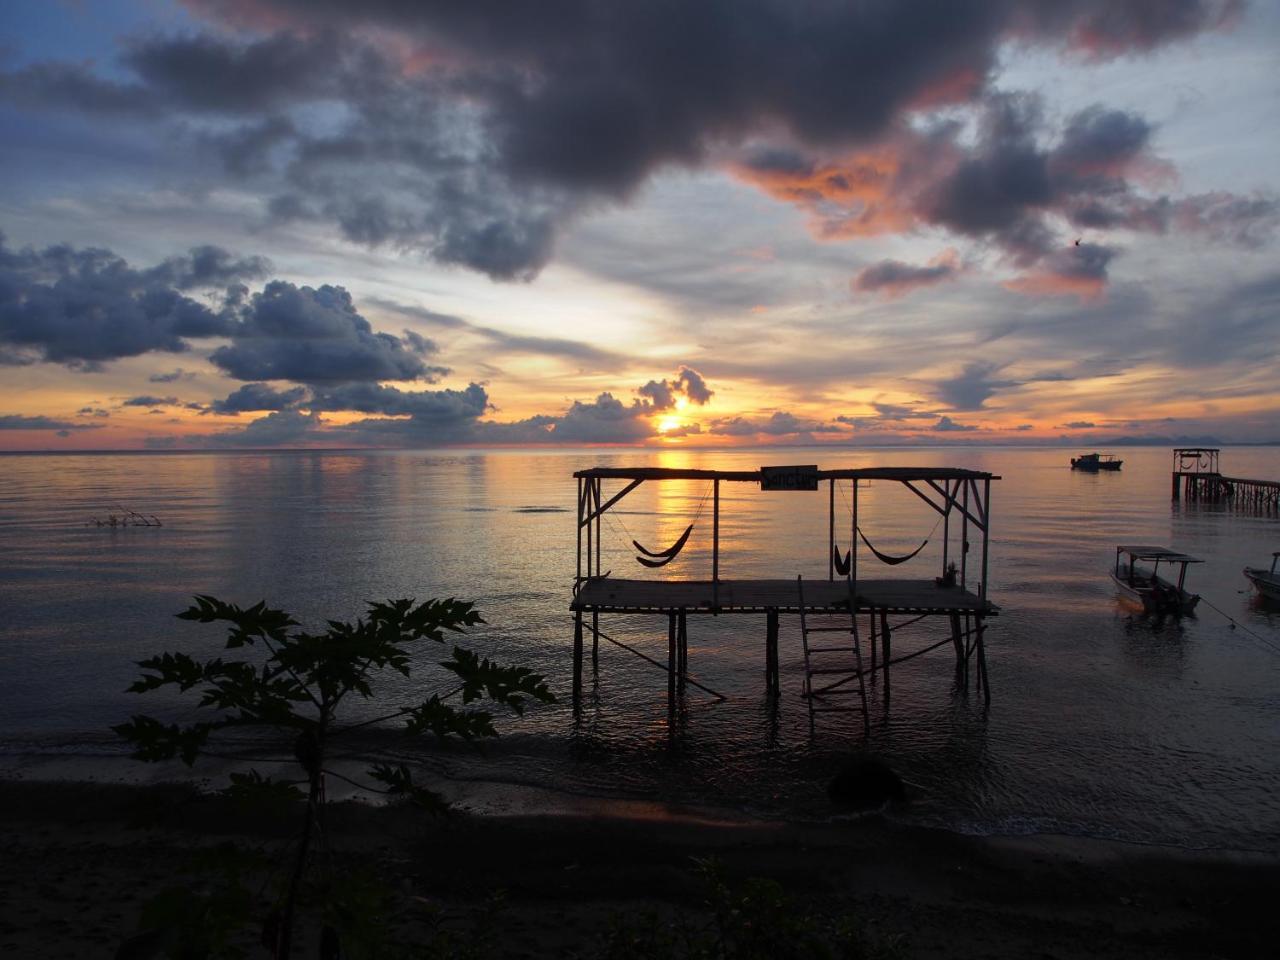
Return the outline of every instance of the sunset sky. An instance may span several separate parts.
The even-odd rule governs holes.
[[[0,25],[0,450],[568,444],[1103,442],[1127,438],[1280,441],[1280,3],[1224,0],[729,0],[644,2],[476,0],[6,0]]]

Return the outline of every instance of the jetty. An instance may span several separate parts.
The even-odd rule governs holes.
[[[600,467],[577,471],[577,565],[573,588],[573,703],[576,714],[581,708],[586,635],[590,634],[592,670],[599,675],[599,641],[614,643],[666,669],[668,715],[674,715],[688,685],[721,696],[695,680],[689,669],[689,617],[755,614],[764,618],[762,657],[766,694],[779,697],[779,617],[798,615],[804,655],[804,694],[812,725],[816,713],[861,712],[864,726],[869,723],[866,686],[879,681],[888,711],[893,666],[949,646],[954,654],[956,687],[967,689],[971,671],[987,704],[991,696],[985,653],[986,620],[1000,612],[988,599],[991,485],[999,476],[963,468],[881,467],[824,470],[813,464],[734,471],[697,469]],[[602,519],[641,484],[700,480],[709,482],[711,537],[710,566],[696,579],[621,578],[602,568]],[[788,570],[766,579],[721,579],[721,488],[727,484],[757,487],[761,496],[777,498],[778,510],[786,510],[791,497],[826,492],[829,505],[825,538],[816,530],[814,553],[827,567],[826,579],[803,580]],[[930,506],[937,516],[933,534],[907,556],[891,556],[875,548],[862,530],[859,513],[859,487],[872,483],[897,483]],[[650,614],[667,620],[666,665],[607,635],[601,625],[604,616]],[[866,561],[872,556],[893,567],[915,557],[935,535],[942,541],[939,575],[915,579],[868,577]],[[653,551],[634,541],[643,568],[660,568],[678,557],[695,525],[691,524],[673,546]],[[942,639],[915,640],[921,629],[907,637],[913,649],[894,654],[894,637],[909,627],[943,626]],[[849,517],[837,516],[837,489],[849,506]],[[840,554],[837,533],[850,547]],[[820,640],[816,634],[837,634],[837,640]],[[867,644],[863,643],[860,622],[866,620]]]
[[[1227,476],[1221,473],[1219,463],[1220,448],[1189,447],[1173,449],[1172,501],[1219,503],[1260,512],[1280,512],[1280,482]]]

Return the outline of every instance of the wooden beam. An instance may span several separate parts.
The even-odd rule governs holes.
[[[642,483],[643,479],[635,479],[624,488],[606,502],[596,511],[588,516],[584,519],[580,519],[580,525],[588,523],[596,519]]]

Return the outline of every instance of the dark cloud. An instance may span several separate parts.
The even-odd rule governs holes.
[[[636,401],[628,406],[606,391],[589,403],[574,401],[567,411],[557,419],[546,435],[549,440],[564,442],[597,443],[622,443],[642,440],[653,435],[653,427],[647,418],[654,410],[649,404]]]
[[[1097,426],[1094,422],[1086,421],[1071,421],[1060,426],[1058,429],[1091,429]]]
[[[148,381],[152,383],[171,383],[186,380],[190,380],[195,379],[197,375],[193,372],[184,371],[181,367],[172,371],[163,373],[156,373],[149,375]]]
[[[852,290],[859,292],[874,292],[890,298],[902,296],[917,288],[934,285],[954,278],[961,270],[960,260],[953,249],[945,252],[925,266],[918,266],[895,260],[884,260],[865,268],[857,273],[851,283]]]
[[[92,416],[100,418],[110,418],[110,413],[109,411],[91,406],[81,407],[77,412],[77,415],[86,416]]]
[[[964,424],[954,421],[950,417],[943,415],[938,420],[931,429],[938,432],[966,432],[978,430],[977,426]]]
[[[212,245],[203,245],[192,248],[187,255],[170,258],[146,272],[149,278],[183,291],[194,289],[217,289],[251,280],[263,279],[273,270],[270,261],[262,257],[236,258],[226,250]]]
[[[447,368],[426,366],[413,345],[391,334],[375,333],[367,320],[357,312],[349,293],[341,287],[325,285],[317,289],[276,280],[267,284],[261,292],[253,295],[238,315],[238,321],[230,333],[234,342],[214,350],[209,359],[229,375],[242,380],[289,380],[310,383],[353,381],[433,379],[448,372]]]
[[[328,387],[314,387],[312,399],[305,405],[315,411],[350,411],[391,416],[409,416],[419,421],[441,422],[472,421],[483,415],[490,406],[486,389],[472,382],[465,390],[444,389],[440,390],[408,391],[375,383],[349,383]]]
[[[651,403],[654,410],[665,410],[675,406],[679,398],[684,398],[690,403],[701,406],[707,404],[714,394],[698,371],[682,365],[673,379],[650,380],[636,391]]]
[[[178,398],[171,396],[165,397],[161,397],[150,395],[142,395],[126,398],[121,402],[121,406],[128,407],[134,406],[141,407],[151,407],[170,406],[178,404]]]
[[[23,107],[61,105],[99,113],[173,118],[222,155],[229,176],[262,197],[273,216],[328,222],[354,243],[395,246],[505,279],[530,279],[549,261],[562,226],[596,203],[629,197],[659,168],[701,164],[762,134],[780,132],[809,148],[831,150],[871,144],[900,129],[908,115],[974,101],[988,91],[1001,48],[1011,40],[1108,56],[1152,48],[1221,25],[1239,5],[1228,0],[1036,0],[919,0],[913,3],[794,3],[789,0],[631,3],[560,0],[539,4],[410,2],[339,3],[334,0],[192,0],[190,5],[217,23],[214,31],[134,41],[111,77],[68,64],[36,64],[0,76],[0,93]],[[1029,141],[1006,138],[1003,149],[961,163],[932,203],[935,218],[964,231],[1014,236],[1022,208],[1043,206],[1052,190],[1044,158]],[[1070,143],[1123,146],[1126,130],[1113,119],[1079,126]]]
[[[315,442],[333,442],[322,428],[324,422],[317,413],[306,413],[293,409],[271,412],[265,417],[252,421],[244,427],[209,434],[188,436],[187,442],[197,446],[229,448],[254,448],[300,446]]]
[[[47,430],[58,431],[60,435],[67,436],[69,431],[99,429],[105,425],[97,423],[79,423],[60,420],[44,416],[10,415],[0,415],[0,430]]]
[[[994,376],[1002,367],[998,364],[979,361],[967,364],[961,373],[937,384],[936,392],[940,400],[953,410],[977,410],[983,407],[985,401],[999,390],[1019,386],[1021,381],[1006,379],[998,379]]]
[[[278,391],[266,383],[246,383],[223,399],[214,401],[206,408],[201,408],[201,412],[224,414],[237,414],[243,412],[268,411],[279,411],[296,407],[308,397],[308,391],[301,386]]]
[[[234,327],[230,317],[180,293],[171,283],[175,276],[191,280],[198,250],[181,267],[164,265],[154,270],[136,270],[106,249],[75,249],[65,245],[15,251],[6,248],[0,235],[0,343],[28,359],[56,362],[87,370],[99,369],[104,362],[154,351],[182,352],[191,348],[188,339],[229,335]]]
[[[1107,267],[1117,252],[1114,248],[1097,244],[1076,242],[1076,244],[1054,252],[1042,258],[1035,269],[1023,276],[1009,282],[1005,285],[1020,292],[1047,295],[1073,295],[1082,300],[1096,299],[1104,292],[1108,276]]]

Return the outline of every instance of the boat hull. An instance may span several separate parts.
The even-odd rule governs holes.
[[[1273,602],[1280,603],[1280,574],[1276,574],[1264,569],[1246,567],[1243,571],[1245,577],[1250,580],[1261,597]]]
[[[1183,615],[1193,613],[1200,599],[1199,595],[1182,590],[1158,577],[1144,576],[1135,577],[1132,581],[1113,572],[1111,576],[1121,594],[1127,599],[1142,606],[1146,613]]]

